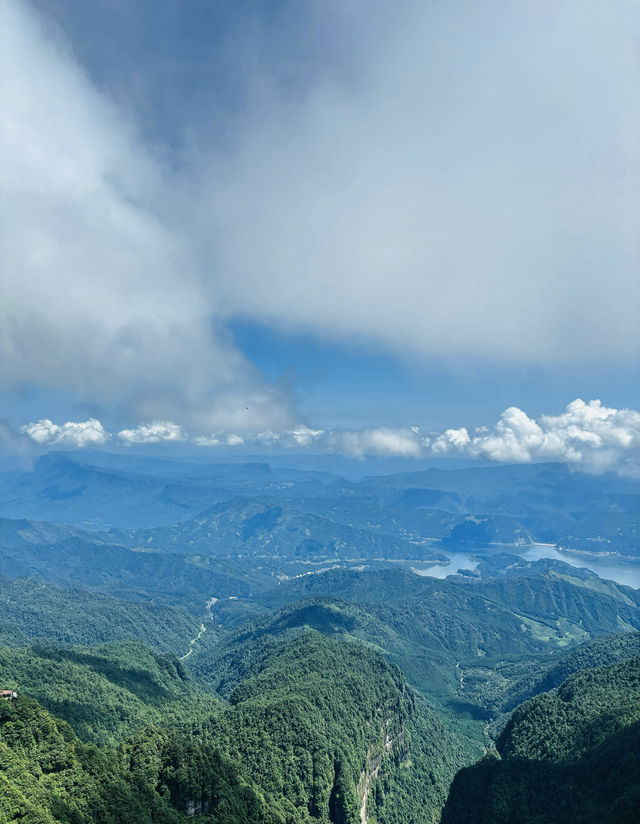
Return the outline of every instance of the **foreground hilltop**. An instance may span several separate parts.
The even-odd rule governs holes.
[[[470,754],[408,687],[401,673],[376,653],[355,644],[339,643],[311,630],[273,649],[267,644],[225,699],[206,695],[178,664],[126,644],[94,652],[82,648],[58,652],[38,650],[5,651],[0,658],[0,675],[6,680],[20,681],[40,696],[41,704],[21,693],[15,702],[0,702],[0,748],[3,758],[0,805],[4,820],[46,824],[72,822],[176,824],[197,814],[207,824],[304,824],[315,821],[355,824],[375,816],[390,824],[406,820],[419,808],[422,821],[435,821],[457,768],[469,760]],[[96,701],[110,709],[106,713],[95,707]],[[92,741],[108,741],[97,747]]]

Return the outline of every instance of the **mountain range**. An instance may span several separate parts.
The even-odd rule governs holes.
[[[640,591],[558,560],[523,558],[522,545],[569,528],[606,544],[633,566],[637,483],[630,479],[576,475],[557,465],[439,469],[357,479],[260,463],[223,465],[142,458],[54,455],[42,457],[30,470],[0,472],[0,687],[19,697],[0,701],[0,819],[31,824],[149,823],[261,824],[472,824],[635,822],[640,783],[637,737],[640,672]],[[443,578],[430,577],[454,551],[475,555],[475,567]]]

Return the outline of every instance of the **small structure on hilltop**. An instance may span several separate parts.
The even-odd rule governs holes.
[[[18,695],[16,691],[9,689],[0,689],[0,698],[8,701],[15,700]]]

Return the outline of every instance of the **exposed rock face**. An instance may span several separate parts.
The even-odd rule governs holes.
[[[361,824],[367,824],[369,818],[368,811],[369,797],[373,783],[378,777],[383,769],[383,763],[386,756],[399,763],[408,751],[408,747],[404,725],[397,717],[391,716],[384,720],[381,729],[382,746],[369,746],[365,767],[362,771],[358,780],[357,789],[360,806],[360,816]]]
[[[207,799],[203,800],[199,799],[189,799],[186,803],[186,813],[189,818],[191,818],[195,815],[199,815],[203,813],[208,813],[210,808],[210,801]]]

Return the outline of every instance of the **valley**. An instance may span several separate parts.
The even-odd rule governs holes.
[[[636,481],[578,475],[570,485],[566,468],[547,465],[461,470],[439,470],[347,481],[334,475],[251,464],[211,465],[135,459],[135,483],[119,457],[111,467],[93,466],[65,456],[41,460],[29,471],[0,475],[4,494],[0,524],[0,680],[19,697],[0,704],[0,746],[6,766],[0,769],[0,809],[8,822],[168,822],[308,824],[373,824],[515,822],[509,795],[556,771],[573,776],[584,821],[604,821],[614,806],[621,822],[640,781],[629,758],[624,787],[611,778],[611,792],[591,797],[588,777],[601,752],[612,752],[633,734],[635,698],[619,703],[640,677],[640,591],[631,548],[637,521]],[[598,508],[616,554],[594,563],[559,548],[568,524],[595,518]],[[559,714],[565,702],[580,701],[593,715],[599,738],[576,727],[584,708],[565,716],[569,738],[554,744],[552,727],[533,740],[527,713]],[[531,822],[543,813],[551,823],[567,813],[560,782],[556,808],[530,806]],[[603,689],[587,674],[601,667],[607,672]],[[179,501],[183,517],[168,521]]]

